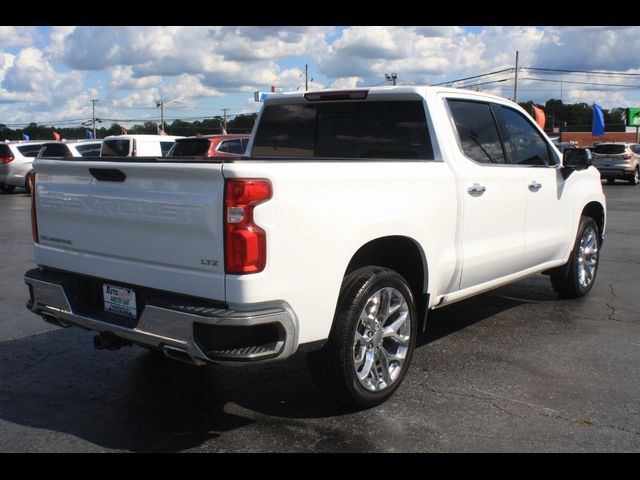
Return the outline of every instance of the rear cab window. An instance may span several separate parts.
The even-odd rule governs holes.
[[[335,101],[265,105],[255,137],[251,154],[255,157],[292,157],[362,159],[434,160],[434,155],[422,100],[367,100],[363,101]]]
[[[171,156],[207,156],[211,143],[209,139],[205,138],[197,138],[195,139],[191,139],[177,140],[170,153]]]

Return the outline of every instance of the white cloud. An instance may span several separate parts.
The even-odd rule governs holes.
[[[18,47],[20,48],[32,46],[40,37],[36,27],[24,26],[0,26],[0,49],[12,47]]]

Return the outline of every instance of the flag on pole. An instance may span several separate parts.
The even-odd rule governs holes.
[[[225,127],[223,125],[221,132],[223,135],[227,135],[227,132]]]
[[[53,136],[56,141],[60,141],[61,137],[56,131],[53,131]]]
[[[592,135],[598,137],[603,136],[605,131],[605,126],[603,113],[601,107],[593,102],[593,116]]]
[[[546,121],[546,117],[544,111],[540,108],[533,105],[534,117],[536,122],[540,127],[540,128],[544,130],[545,125]]]
[[[23,140],[30,140],[30,139],[29,135],[23,133]]]
[[[158,134],[162,136],[167,136],[166,132],[160,128],[158,126]]]
[[[122,129],[122,135],[128,135],[128,131],[123,128]]]
[[[87,130],[89,138],[89,139],[93,140],[94,138],[93,132],[89,130]]]

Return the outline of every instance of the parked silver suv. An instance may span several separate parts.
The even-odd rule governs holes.
[[[633,185],[640,183],[640,145],[633,143],[599,143],[592,150],[592,163],[600,172],[601,178],[606,179],[609,184],[614,183],[616,179],[621,179],[626,180]]]
[[[17,187],[24,187],[29,193],[30,189],[27,179],[27,175],[32,169],[33,158],[36,157],[42,146],[47,141],[21,141],[17,142],[12,142],[0,143],[0,192],[11,192]]]

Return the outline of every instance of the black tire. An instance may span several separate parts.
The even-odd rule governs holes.
[[[606,179],[608,184],[611,185],[615,183],[615,178],[608,178]]]
[[[550,277],[553,288],[561,297],[568,298],[576,298],[584,296],[590,291],[594,284],[598,268],[601,239],[600,233],[597,225],[593,218],[586,216],[582,216],[580,222],[576,238],[572,252],[567,265],[556,270]],[[596,248],[595,259],[593,254],[586,255],[581,258],[581,244],[585,241],[590,232],[594,232],[594,237]],[[582,275],[581,271],[588,269],[584,266],[587,258],[592,259],[595,263],[592,274],[589,281],[589,275]]]
[[[24,188],[26,192],[26,193],[30,194],[31,192],[31,184],[29,179],[29,175],[26,176]]]
[[[640,171],[639,167],[636,167],[633,174],[629,177],[629,183],[632,185],[638,185],[639,182],[640,184]]]
[[[401,383],[410,364],[418,331],[414,297],[405,279],[394,271],[386,268],[373,266],[361,268],[346,276],[343,282],[332,327],[328,341],[322,349],[308,354],[307,358],[312,376],[319,387],[342,403],[357,407],[368,408],[382,403],[392,396]],[[374,347],[375,342],[388,342],[389,338],[381,340],[381,332],[370,338],[371,343],[365,347],[364,338],[357,330],[364,327],[359,318],[367,306],[371,306],[373,297],[382,292],[379,298],[384,305],[382,298],[386,295],[389,299],[387,311],[391,311],[391,300],[397,301],[396,305],[401,305],[381,323],[386,326],[400,320],[400,316],[407,318],[396,331],[409,329],[409,337],[401,347],[396,340],[391,341],[398,343],[396,354],[401,350],[406,354],[398,371],[393,372],[395,377],[390,376],[393,367],[401,364],[390,360],[387,349],[393,349],[388,343],[380,343]],[[376,359],[373,368],[369,367],[372,376],[379,380],[380,371],[385,381],[380,381],[377,386],[384,384],[379,390],[367,389],[363,383],[369,381],[368,377],[363,380],[358,379],[356,353],[357,348],[362,353],[363,371],[366,366],[365,358],[375,350]],[[377,359],[379,355],[386,360],[386,368]],[[376,319],[382,310],[376,306]],[[361,340],[356,339],[359,334]]]
[[[1,185],[0,188],[0,192],[5,193],[10,193],[14,191],[16,187],[15,186]]]

